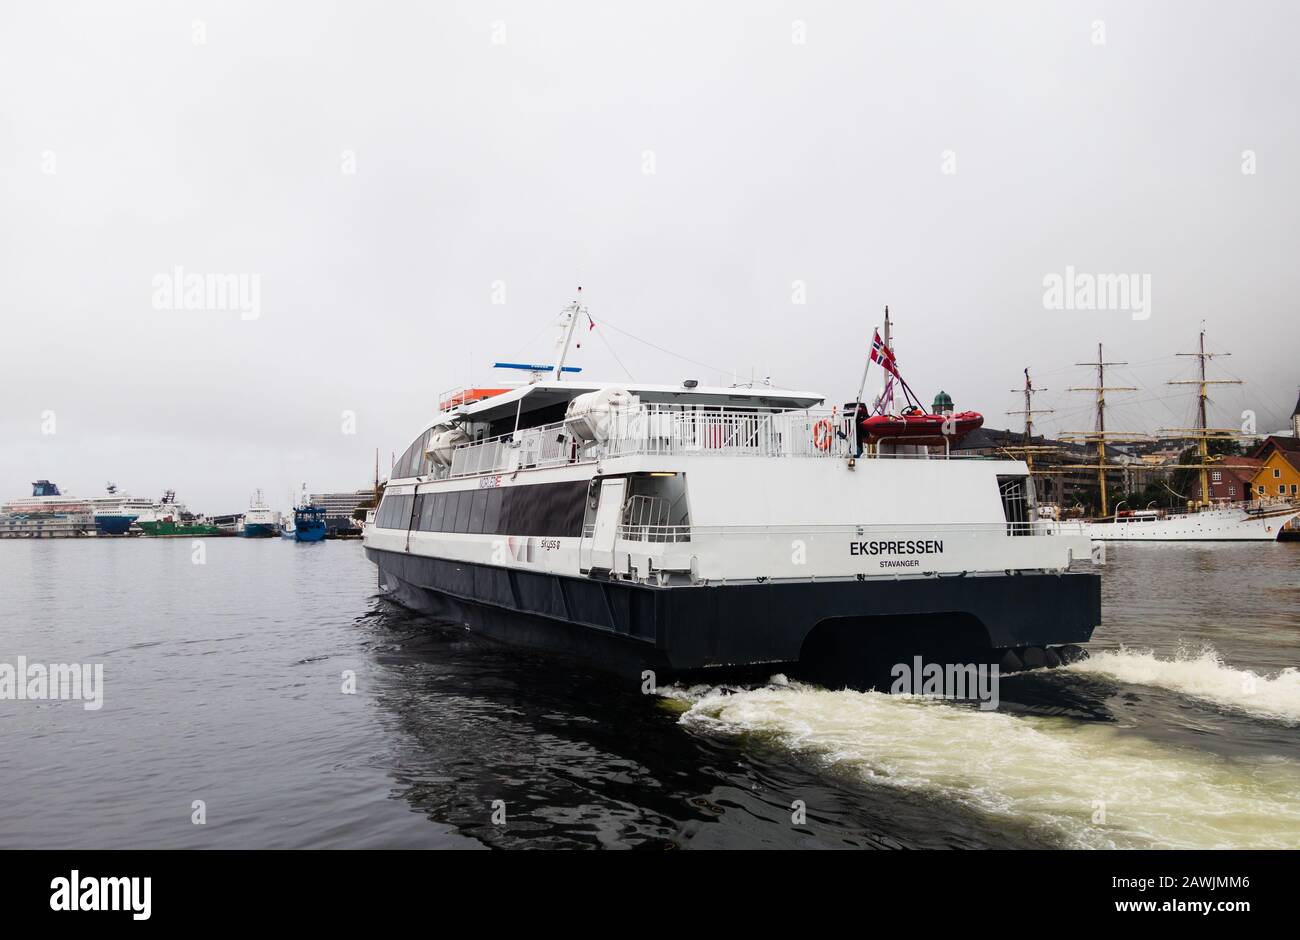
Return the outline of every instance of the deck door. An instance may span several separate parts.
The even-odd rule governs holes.
[[[613,569],[615,545],[621,520],[627,485],[626,478],[606,478],[601,481],[598,506],[594,522],[590,556],[588,568]]]

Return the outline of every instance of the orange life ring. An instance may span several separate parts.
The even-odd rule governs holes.
[[[814,424],[812,433],[814,446],[819,450],[826,451],[830,449],[834,438],[834,432],[832,423],[827,419],[822,419]]]

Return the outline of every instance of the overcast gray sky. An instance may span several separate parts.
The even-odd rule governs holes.
[[[22,496],[39,476],[86,495],[112,480],[138,496],[172,487],[197,511],[240,511],[256,486],[283,507],[291,485],[337,490],[369,484],[375,451],[400,453],[436,408],[438,392],[469,379],[490,383],[494,358],[549,358],[553,319],[579,286],[618,357],[639,381],[717,380],[722,369],[850,400],[882,305],[892,306],[900,366],[926,402],[940,388],[1005,427],[1025,365],[1036,372],[1048,431],[1092,426],[1086,397],[1063,389],[1093,383],[1082,362],[1104,341],[1108,358],[1133,363],[1112,378],[1143,391],[1116,397],[1112,427],[1144,431],[1187,421],[1189,399],[1163,382],[1184,376],[1202,319],[1227,371],[1249,384],[1220,391],[1220,424],[1255,409],[1262,431],[1285,425],[1300,382],[1297,7],[1286,3],[578,3],[26,3],[3,0],[0,28],[0,497]],[[1149,275],[1149,317],[1126,310],[1047,310],[1043,278],[1067,271]],[[256,275],[261,301],[255,320],[234,310],[158,309],[154,279],[184,273]],[[591,378],[618,380],[625,374],[595,333],[575,358]],[[715,368],[710,371],[627,339],[614,326]]]

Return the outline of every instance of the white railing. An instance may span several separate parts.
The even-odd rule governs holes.
[[[686,541],[703,536],[732,537],[828,537],[881,538],[892,535],[896,538],[915,538],[920,534],[962,536],[978,535],[1018,537],[1022,536],[1067,534],[1073,531],[1069,523],[1063,524],[1050,519],[1020,522],[946,523],[930,525],[923,524],[861,525],[830,524],[826,525],[640,525],[623,523],[618,528],[620,538],[651,541]],[[584,527],[583,537],[594,536],[594,527],[590,523]]]
[[[457,477],[592,461],[611,457],[641,455],[735,455],[801,458],[844,458],[855,455],[851,413],[836,409],[824,411],[804,410],[772,413],[741,409],[683,409],[662,405],[644,405],[617,413],[611,418],[610,436],[603,442],[581,443],[568,433],[563,422],[525,429],[518,432],[457,446],[450,467],[434,468],[435,477]],[[864,453],[868,458],[956,459],[958,455],[922,452],[918,453]]]
[[[726,409],[685,411],[661,406],[645,406],[618,415],[613,422],[614,432],[603,446],[604,456],[623,456],[633,454],[675,455],[709,453],[729,453],[764,456],[842,457],[851,454],[851,418],[837,411],[796,411],[773,413]]]

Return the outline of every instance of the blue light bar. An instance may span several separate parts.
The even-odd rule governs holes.
[[[554,372],[554,366],[527,364],[498,362],[494,364],[493,368],[510,369],[520,370],[534,372]],[[576,373],[583,370],[579,367],[564,366],[561,371],[569,373]]]

